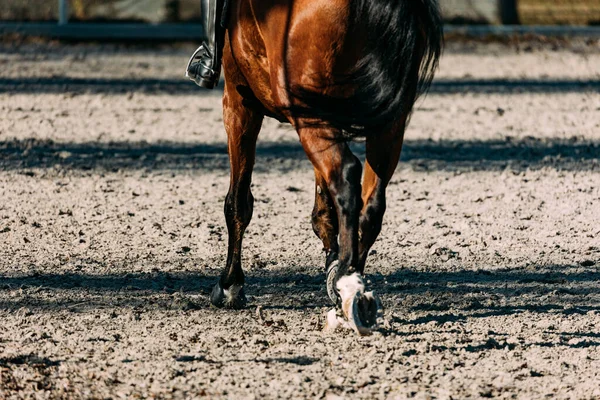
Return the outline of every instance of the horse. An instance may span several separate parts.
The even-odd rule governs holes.
[[[315,181],[315,200],[312,212],[312,227],[324,247],[327,294],[358,334],[368,334],[381,307],[378,297],[365,291],[363,277],[368,253],[380,232],[386,205],[386,188],[399,161],[405,131],[416,99],[427,90],[433,78],[443,46],[443,29],[437,0],[229,0],[226,17],[228,29],[223,54],[224,89],[223,98],[223,120],[227,135],[230,166],[230,183],[224,207],[228,236],[227,263],[209,298],[214,306],[238,309],[246,306],[242,260],[242,244],[244,233],[252,218],[254,199],[251,192],[251,182],[257,141],[263,119],[267,116],[292,124],[301,144],[314,169]],[[353,153],[347,143],[359,139],[364,141],[366,150],[364,172],[360,161]]]

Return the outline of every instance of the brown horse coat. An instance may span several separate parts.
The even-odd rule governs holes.
[[[343,302],[354,304],[353,315],[367,325],[373,322],[374,299],[363,293],[362,277],[368,252],[380,231],[385,207],[385,190],[398,162],[407,121],[417,95],[431,80],[441,49],[441,24],[436,0],[234,0],[230,6],[228,39],[224,52],[225,89],[223,99],[225,128],[227,132],[231,171],[229,191],[224,205],[229,237],[227,265],[211,296],[211,301],[218,306],[242,307],[246,302],[243,291],[244,277],[241,265],[242,238],[252,216],[253,200],[250,188],[257,139],[264,115],[292,123],[297,131],[302,145],[315,170],[315,203],[312,215],[313,229],[321,240],[326,253],[327,283],[329,297],[339,305]],[[362,135],[366,140],[366,159],[363,179],[361,184],[362,164],[347,147],[346,139]],[[347,299],[340,299],[338,293],[348,293],[335,285],[343,281],[352,283],[356,293]],[[351,281],[340,279],[357,274]]]

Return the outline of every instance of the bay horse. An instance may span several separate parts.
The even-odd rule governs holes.
[[[325,254],[327,293],[357,333],[366,334],[374,323],[379,303],[371,293],[365,293],[362,279],[369,250],[380,232],[386,204],[385,191],[399,160],[405,130],[415,101],[431,82],[440,56],[443,43],[442,25],[437,0],[229,0],[226,17],[228,29],[223,56],[224,86],[223,109],[230,164],[230,184],[225,203],[225,214],[229,237],[226,266],[210,297],[212,304],[219,307],[242,308],[246,303],[242,265],[242,238],[254,212],[251,183],[257,140],[264,116],[291,123],[308,158],[314,167],[315,181],[315,201],[312,216],[313,229],[324,245]],[[362,164],[349,148],[348,141],[362,137],[366,147],[364,174],[361,185]]]

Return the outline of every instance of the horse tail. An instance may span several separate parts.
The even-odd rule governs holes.
[[[291,93],[304,104],[297,109],[298,113],[323,122],[344,132],[347,139],[370,136],[388,127],[403,117],[408,118],[418,96],[426,92],[432,81],[443,48],[443,26],[437,0],[355,0],[349,2],[351,9],[350,37],[359,38],[364,49],[358,61],[348,74],[337,79],[335,84],[352,88],[350,97],[325,95],[323,90],[300,88],[291,88]]]

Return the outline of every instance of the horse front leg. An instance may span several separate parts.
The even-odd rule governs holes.
[[[378,303],[371,293],[365,293],[363,280],[358,272],[359,252],[359,240],[358,236],[360,211],[362,207],[361,192],[361,177],[362,167],[360,162],[345,143],[339,141],[339,132],[320,128],[305,127],[298,129],[301,142],[318,175],[325,184],[336,211],[338,230],[339,251],[338,258],[335,268],[328,272],[328,292],[333,292],[337,304],[342,310],[351,328],[360,334],[366,334],[370,332],[369,327],[374,324],[377,311]]]
[[[257,139],[264,115],[243,105],[242,98],[234,87],[226,84],[223,100],[224,116],[224,123],[228,138],[228,149],[230,164],[230,186],[226,197],[224,210],[228,232],[228,252],[226,266],[221,275],[219,282],[214,286],[210,298],[212,304],[218,307],[224,307],[237,309],[245,307],[246,299],[243,288],[245,280],[241,262],[242,246],[243,235],[252,217],[254,199],[251,192],[251,181],[255,157]]]

